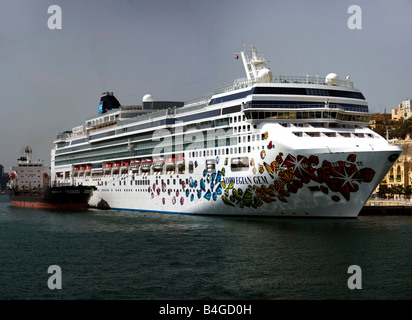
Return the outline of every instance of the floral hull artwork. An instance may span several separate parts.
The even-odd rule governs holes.
[[[185,203],[204,199],[208,201],[221,201],[228,206],[242,209],[246,207],[256,209],[267,204],[277,201],[287,203],[300,198],[299,191],[306,185],[311,191],[319,191],[335,202],[345,201],[349,202],[352,194],[358,192],[362,183],[370,183],[376,174],[372,168],[362,166],[362,162],[357,162],[357,157],[355,153],[343,154],[346,159],[340,159],[336,161],[320,160],[318,155],[294,155],[289,153],[285,156],[281,151],[277,155],[273,154],[274,145],[271,140],[267,146],[267,151],[273,155],[268,157],[265,150],[260,151],[260,159],[248,158],[248,169],[241,174],[237,172],[232,172],[232,178],[225,175],[230,169],[228,156],[221,164],[219,155],[215,159],[217,171],[209,172],[204,168],[201,178],[189,178],[187,183],[182,180],[182,192],[177,191],[173,195],[164,183],[160,186],[153,185],[153,190],[148,189],[152,197],[161,196],[163,205],[171,204],[185,206]],[[268,139],[268,132],[265,132],[263,139]],[[194,164],[199,171],[198,164],[196,160]]]
[[[226,173],[229,169],[227,157],[221,168],[210,173],[204,170],[202,177],[197,179],[189,178],[187,184],[182,180],[182,192],[171,193],[171,189],[164,184],[160,186],[153,185],[152,198],[162,196],[162,204],[167,205],[171,204],[184,206],[186,202],[195,202],[203,198],[209,201],[221,201],[228,206],[242,208],[248,207],[257,209],[265,204],[277,201],[286,203],[299,196],[299,190],[309,184],[311,189],[321,192],[335,202],[351,200],[351,194],[358,192],[361,184],[371,182],[375,175],[375,170],[363,167],[359,170],[355,154],[350,154],[343,160],[331,162],[327,160],[320,161],[318,156],[314,155],[309,156],[288,154],[284,157],[281,152],[270,161],[266,156],[266,152],[262,151],[260,163],[255,164],[255,160],[250,158],[249,176],[227,177]],[[217,155],[215,164],[219,164],[219,159]]]

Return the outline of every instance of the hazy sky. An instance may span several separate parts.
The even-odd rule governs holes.
[[[50,163],[50,150],[57,133],[82,124],[86,117],[96,114],[101,93],[112,90],[121,104],[141,104],[143,95],[150,93],[157,100],[192,100],[245,75],[241,60],[234,60],[234,53],[242,50],[245,44],[248,52],[251,44],[256,45],[258,52],[264,54],[274,75],[315,75],[324,76],[333,71],[342,79],[349,75],[357,88],[365,94],[371,112],[389,112],[403,100],[412,98],[412,0],[406,0],[283,0],[47,0],[0,0],[0,164],[4,164],[6,172],[14,164],[26,145],[31,146],[35,157]],[[48,29],[48,7],[56,4],[62,9],[62,29]],[[362,29],[350,30],[347,23],[352,14],[347,13],[350,5],[358,5],[362,11]]]

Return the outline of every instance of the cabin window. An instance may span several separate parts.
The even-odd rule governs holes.
[[[193,161],[190,161],[189,164],[189,173],[193,173],[194,169]]]

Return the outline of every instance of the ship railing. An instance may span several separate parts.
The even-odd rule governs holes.
[[[330,85],[326,83],[325,82],[325,78],[316,76],[317,77],[309,76],[310,75],[304,76],[292,76],[278,75],[280,76],[274,76],[271,82],[274,83],[286,83],[307,84],[311,84]],[[344,80],[338,80],[337,84],[335,86],[345,87],[350,88],[354,88],[353,83],[351,80],[346,79]]]
[[[124,121],[135,122],[137,118],[138,121],[141,121],[153,119],[166,116],[167,114],[168,116],[168,110],[166,109],[162,109],[162,110],[151,112],[153,113],[150,113],[138,116],[132,119],[126,120]]]
[[[180,108],[176,109],[176,114],[184,113],[186,112],[199,110],[208,105],[209,101],[213,95],[215,93],[209,93],[200,98],[196,99],[186,102],[182,108]]]
[[[325,78],[316,76],[317,77],[309,76],[293,76],[279,75],[273,77],[269,83],[283,83],[306,84],[328,85],[330,84],[325,83]],[[227,92],[248,87],[253,85],[257,83],[267,83],[262,79],[250,79],[252,80],[244,79],[235,80],[234,84],[224,86],[214,90],[213,94],[218,94]],[[338,80],[334,86],[343,87],[354,89],[353,81],[346,79],[344,80]]]

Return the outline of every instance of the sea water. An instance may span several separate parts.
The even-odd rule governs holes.
[[[251,300],[376,299],[410,299],[412,295],[412,217],[359,217],[355,219],[252,218],[180,215],[145,212],[89,209],[81,212],[59,212],[13,208],[7,196],[0,195],[0,299],[126,299],[149,300],[170,299],[189,300],[220,299]],[[351,266],[358,266],[357,272],[349,272]],[[59,266],[60,272],[55,271],[51,266]],[[61,289],[52,286],[59,282]]]

